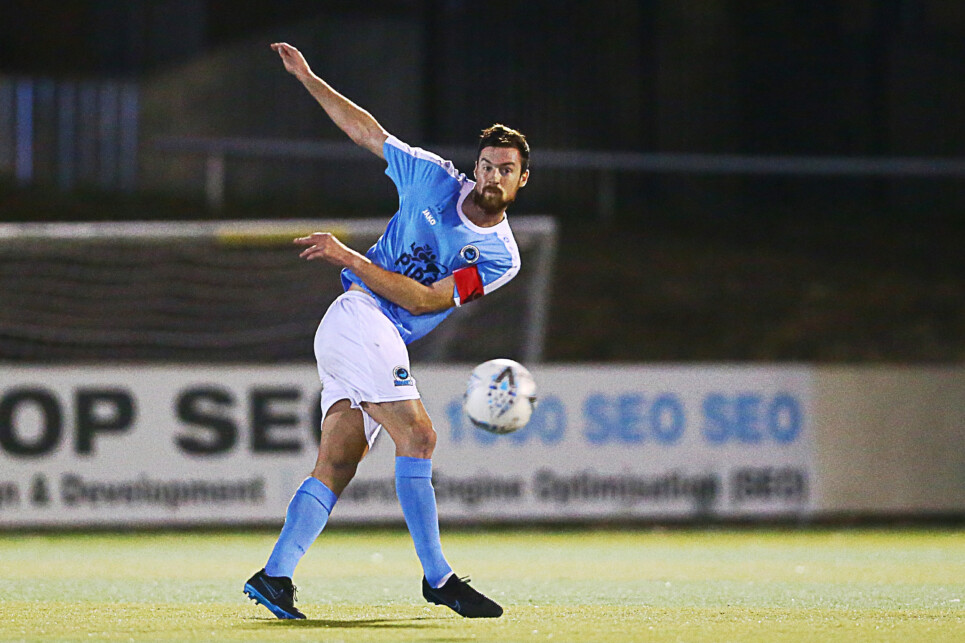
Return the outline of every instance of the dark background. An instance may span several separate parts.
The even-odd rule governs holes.
[[[690,2],[623,0],[601,3],[494,0],[483,5],[459,0],[336,1],[298,0],[162,0],[153,2],[104,0],[16,0],[4,3],[0,31],[0,69],[6,74],[143,78],[254,35],[283,32],[288,24],[345,16],[412,18],[424,27],[411,36],[426,40],[424,63],[429,81],[424,133],[433,143],[463,142],[461,122],[490,121],[494,110],[523,126],[546,147],[794,154],[960,155],[965,135],[961,106],[965,91],[965,7],[953,0],[826,0],[774,3],[763,0],[708,0]],[[575,103],[565,114],[577,123],[547,121],[546,105],[565,98]],[[699,105],[700,131],[670,132],[674,118],[685,119]],[[438,104],[449,95],[442,86],[454,85],[468,95],[463,105]],[[487,100],[467,100],[475,87],[484,89]]]
[[[533,146],[533,179],[513,212],[553,212],[563,229],[547,358],[564,361],[696,361],[959,362],[965,359],[965,262],[962,257],[965,181],[961,178],[843,178],[622,174],[617,184],[617,214],[611,221],[599,218],[590,188],[598,175],[577,170],[540,174],[539,149],[856,157],[963,157],[965,141],[965,3],[949,0],[823,0],[788,2],[757,0],[618,0],[606,3],[432,0],[356,2],[189,0],[141,2],[39,0],[5,2],[0,10],[0,75],[69,78],[106,77],[148,83],[220,52],[260,47],[294,29],[323,29],[327,23],[406,25],[420,55],[412,67],[419,98],[398,133],[423,146],[469,144],[479,128],[497,120],[526,131]],[[311,216],[317,213],[313,195],[257,201],[238,198],[225,212],[210,212],[199,197],[141,192],[121,195],[88,190],[59,194],[2,183],[0,201],[7,220],[40,220]],[[378,104],[378,88],[388,82],[378,61],[360,61],[335,82],[363,105]],[[203,132],[208,135],[263,136],[278,133],[236,120]],[[339,56],[320,40],[304,48],[312,60]],[[340,134],[316,115],[317,137],[336,140]],[[362,215],[371,213],[370,203],[340,203]],[[393,126],[391,109],[375,115]]]

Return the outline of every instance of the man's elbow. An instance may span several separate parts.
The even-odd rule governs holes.
[[[441,311],[451,307],[454,305],[452,301],[443,301],[435,297],[428,296],[421,297],[407,304],[403,307],[411,314],[416,315],[421,315],[433,313]]]
[[[404,307],[410,314],[418,316],[435,312],[437,309],[425,302],[412,302]]]

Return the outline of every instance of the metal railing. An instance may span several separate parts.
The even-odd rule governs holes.
[[[884,158],[854,157],[750,156],[725,154],[656,153],[540,149],[538,153],[538,168],[591,171],[597,173],[596,200],[598,216],[605,221],[612,220],[616,206],[616,174],[621,173],[671,173],[713,175],[768,175],[803,176],[955,178],[965,177],[965,158],[891,157]],[[278,158],[346,161],[370,158],[370,153],[349,142],[248,138],[163,137],[153,140],[153,148],[164,153],[202,155],[205,159],[205,195],[210,206],[219,210],[225,202],[226,162],[228,158]],[[475,148],[427,144],[426,148],[446,158],[471,162],[475,156]]]

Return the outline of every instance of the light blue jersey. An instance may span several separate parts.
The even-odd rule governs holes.
[[[462,204],[476,184],[456,170],[450,162],[419,148],[412,148],[391,135],[382,147],[388,166],[385,172],[396,184],[399,195],[399,209],[389,222],[384,233],[365,255],[383,269],[403,274],[427,285],[455,274],[454,302],[457,306],[489,293],[511,280],[521,268],[518,248],[506,217],[496,226],[485,228],[474,225],[462,212]],[[422,315],[413,315],[398,305],[374,293],[351,270],[343,269],[341,275],[343,287],[347,290],[353,282],[374,296],[383,312],[394,324],[406,344],[425,336],[452,312],[452,308]]]

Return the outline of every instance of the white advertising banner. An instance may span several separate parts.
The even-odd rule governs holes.
[[[813,373],[809,368],[704,366],[644,367],[542,366],[533,368],[540,400],[530,424],[512,435],[496,436],[478,430],[462,417],[461,397],[471,366],[435,367],[415,365],[412,370],[439,436],[432,466],[441,520],[495,522],[559,520],[692,519],[807,516],[817,504],[812,409]],[[276,367],[147,366],[143,367],[0,367],[0,527],[37,526],[231,524],[282,521],[291,495],[314,465],[319,428],[319,386],[313,365]],[[335,507],[333,523],[402,521],[394,489],[394,447],[384,433]]]

